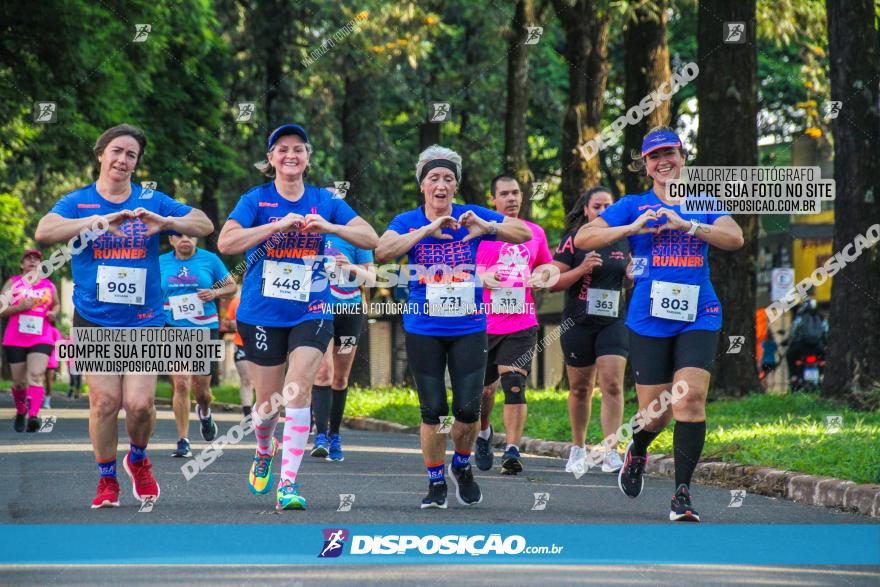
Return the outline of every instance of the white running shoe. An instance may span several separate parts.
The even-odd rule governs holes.
[[[584,447],[572,446],[570,450],[570,455],[565,467],[565,472],[572,473],[575,471],[576,465],[579,461],[584,461],[586,458],[586,450]]]
[[[617,450],[612,448],[611,450],[607,450],[604,456],[602,464],[602,472],[609,473],[618,472],[623,466],[623,462]]]

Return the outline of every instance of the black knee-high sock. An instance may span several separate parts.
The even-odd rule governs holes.
[[[653,440],[658,436],[660,432],[654,432],[646,430],[644,428],[633,434],[633,446],[631,450],[631,455],[642,457],[646,456],[648,447]]]
[[[330,417],[330,405],[331,399],[330,395],[331,391],[329,386],[322,386],[314,385],[312,389],[312,399],[313,415],[317,434],[326,434]]]
[[[341,390],[331,389],[331,398],[332,396],[330,412],[330,434],[338,434],[340,429],[343,417],[348,390],[348,386],[345,389]]]
[[[702,453],[706,432],[706,422],[676,422],[673,437],[675,476],[676,488],[682,484],[689,486],[693,473]]]

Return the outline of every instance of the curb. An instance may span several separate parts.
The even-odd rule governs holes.
[[[743,489],[751,493],[786,499],[806,505],[835,508],[880,519],[880,484],[861,484],[829,477],[808,475],[797,472],[783,471],[765,467],[718,461],[700,461],[694,473],[694,479],[701,483],[736,489]],[[418,434],[419,426],[409,427],[396,423],[365,417],[345,417],[344,422],[347,427],[358,430]],[[553,441],[523,437],[521,449],[525,453],[541,456],[567,458],[572,444],[567,442]],[[674,476],[674,460],[673,455],[651,454],[645,471],[653,475],[670,478]],[[506,441],[504,433],[494,433],[494,443],[495,447],[503,447]]]

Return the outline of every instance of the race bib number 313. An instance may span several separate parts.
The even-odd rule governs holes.
[[[523,314],[525,311],[525,287],[514,287],[512,288],[503,288],[491,290],[491,311],[495,314]]]
[[[140,305],[144,304],[147,270],[143,268],[134,268],[103,265],[98,268],[97,279],[97,290],[99,302],[122,304]]]
[[[651,316],[666,319],[689,322],[694,322],[696,318],[700,286],[658,281],[653,281],[651,285],[650,310]]]

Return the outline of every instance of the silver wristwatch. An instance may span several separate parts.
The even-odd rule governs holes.
[[[692,236],[696,234],[696,233],[699,229],[701,225],[697,220],[690,220],[691,224],[690,228],[687,232],[687,234]]]
[[[498,223],[494,221],[489,221],[490,230],[488,234],[495,235],[497,234],[498,228]]]

